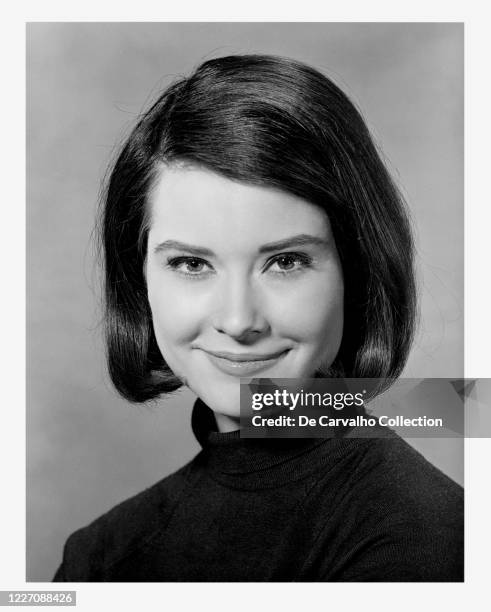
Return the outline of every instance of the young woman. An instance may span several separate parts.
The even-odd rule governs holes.
[[[339,439],[253,440],[239,437],[239,378],[364,377],[395,379],[403,368],[412,341],[415,313],[412,235],[403,203],[378,154],[362,119],[347,97],[326,77],[306,65],[280,57],[253,55],[223,57],[203,63],[192,75],[173,84],[141,118],[122,149],[109,178],[101,224],[106,278],[106,333],[109,369],[115,388],[131,402],[145,402],[186,385],[199,396],[193,411],[193,430],[203,450],[183,468],[70,536],[55,581],[463,581],[463,502],[461,489],[397,436],[357,438],[354,431]]]

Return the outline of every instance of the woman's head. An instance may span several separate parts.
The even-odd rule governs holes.
[[[204,401],[219,414],[237,417],[239,410],[239,377],[295,378],[311,376],[334,361],[340,346],[343,327],[343,277],[334,239],[327,216],[320,208],[302,199],[280,190],[233,181],[213,172],[193,167],[164,168],[149,198],[150,221],[145,268],[148,296],[157,344],[169,367]]]
[[[109,369],[116,388],[131,401],[143,401],[180,387],[184,379],[206,401],[208,373],[236,382],[234,367],[247,374],[247,364],[235,366],[206,351],[266,355],[274,359],[261,370],[268,377],[315,375],[394,378],[402,370],[412,339],[415,309],[411,235],[403,203],[376,151],[362,118],[344,94],[328,79],[312,68],[285,58],[253,55],[223,57],[203,63],[192,75],[173,84],[141,118],[122,149],[109,178],[101,223],[106,275],[106,329]],[[273,249],[270,244],[297,237],[296,242]],[[189,378],[201,381],[201,389]]]

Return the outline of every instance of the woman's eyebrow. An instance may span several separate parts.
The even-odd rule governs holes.
[[[165,250],[174,250],[185,251],[194,255],[205,256],[209,257],[214,255],[213,251],[205,247],[187,244],[179,241],[173,240],[167,240],[157,245],[154,249],[154,253],[158,253]]]
[[[268,253],[288,248],[303,246],[318,246],[327,247],[331,242],[326,238],[321,237],[308,234],[299,234],[281,240],[265,244],[259,248],[259,253]]]
[[[259,249],[259,253],[270,253],[284,249],[289,249],[293,247],[306,246],[320,246],[325,247],[329,245],[329,239],[318,236],[313,236],[309,234],[297,234],[297,235],[264,244]],[[159,253],[166,250],[185,251],[194,255],[199,255],[203,257],[212,257],[215,255],[213,251],[205,247],[185,243],[178,240],[166,240],[155,247],[154,252]]]
[[[302,246],[319,246],[326,247],[330,244],[328,239],[308,234],[298,234],[281,240],[265,244],[260,247],[258,251],[261,254],[269,253],[284,249]],[[167,240],[155,246],[154,251],[156,254],[166,250],[175,250],[184,251],[197,256],[203,256],[210,257],[214,256],[214,252],[210,249],[202,246],[188,244],[180,241],[172,240]]]

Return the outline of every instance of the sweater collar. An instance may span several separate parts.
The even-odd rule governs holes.
[[[258,439],[240,438],[240,430],[224,433],[218,432],[213,411],[199,398],[195,403],[192,415],[192,429],[203,450],[201,458],[210,476],[223,484],[239,488],[250,489],[277,486],[286,482],[300,479],[332,461],[338,450],[340,440],[314,438]]]

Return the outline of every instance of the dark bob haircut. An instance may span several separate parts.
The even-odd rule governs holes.
[[[345,326],[340,350],[331,368],[316,375],[396,379],[404,366],[413,337],[415,317],[415,289],[411,230],[404,203],[380,158],[362,118],[348,98],[333,82],[311,67],[284,57],[257,55],[233,55],[204,62],[188,77],[175,81],[141,117],[125,143],[108,178],[101,210],[100,235],[105,271],[105,329],[110,377],[119,393],[132,402],[142,402],[179,388],[182,384],[165,363],[154,336],[144,274],[149,216],[147,197],[163,165],[182,161],[244,183],[281,189],[321,207],[329,217],[343,269],[345,292]]]

